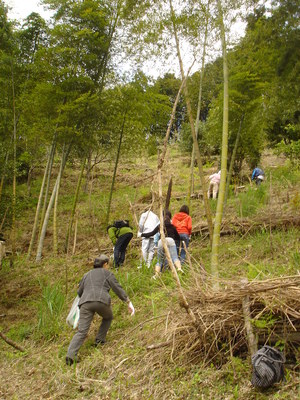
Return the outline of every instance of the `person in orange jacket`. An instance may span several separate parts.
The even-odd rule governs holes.
[[[179,213],[175,214],[172,219],[172,224],[174,225],[178,232],[180,236],[181,242],[185,242],[186,248],[188,248],[192,230],[192,220],[189,214],[189,207],[186,205],[184,205],[180,208]],[[185,246],[181,245],[180,258],[180,262],[183,264],[185,261],[186,256],[186,252],[184,247]]]

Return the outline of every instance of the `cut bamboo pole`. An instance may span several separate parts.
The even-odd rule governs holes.
[[[257,339],[254,334],[253,331],[251,323],[250,301],[249,295],[247,295],[243,298],[242,302],[242,306],[244,318],[244,322],[247,338],[248,346],[250,353],[251,357],[256,353],[258,349],[257,346]],[[245,287],[248,282],[247,278],[245,279],[241,281],[244,285]]]

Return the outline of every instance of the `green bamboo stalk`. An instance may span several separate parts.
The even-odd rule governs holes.
[[[219,288],[219,283],[218,279],[219,275],[218,268],[219,264],[218,264],[220,240],[220,235],[224,204],[227,169],[228,143],[228,111],[229,104],[228,81],[228,72],[227,55],[225,31],[221,1],[218,0],[217,5],[218,5],[219,19],[221,37],[223,60],[223,75],[224,83],[223,106],[223,117],[222,140],[221,169],[221,175],[216,212],[215,219],[213,237],[211,259],[211,273],[214,278],[213,286],[214,290]]]

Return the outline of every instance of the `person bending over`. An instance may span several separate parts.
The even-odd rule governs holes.
[[[111,288],[122,301],[127,303],[129,312],[134,315],[134,308],[128,296],[114,275],[109,269],[109,257],[102,254],[94,260],[94,268],[85,274],[81,281],[77,292],[80,299],[79,303],[80,315],[77,333],[74,335],[68,348],[67,355],[65,360],[67,365],[72,365],[77,359],[77,354],[87,335],[93,318],[95,313],[102,317],[102,321],[95,339],[95,346],[105,343],[107,333],[110,327],[113,317],[111,305],[111,298],[109,294]]]

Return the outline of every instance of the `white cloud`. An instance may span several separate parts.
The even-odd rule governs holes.
[[[44,9],[44,8],[45,7],[40,4],[39,0],[4,0],[4,3],[10,8],[8,12],[8,18],[11,19],[15,19],[20,21],[20,22],[33,12],[36,12],[40,14],[46,20],[50,18],[51,14],[50,12]]]

